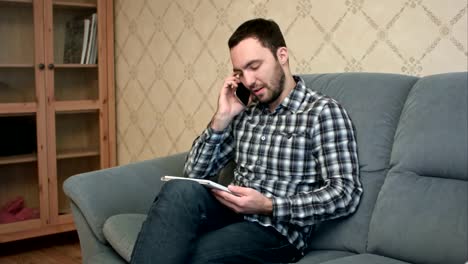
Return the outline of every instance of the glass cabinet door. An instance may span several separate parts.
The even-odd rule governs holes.
[[[49,154],[49,174],[53,176],[54,180],[50,187],[50,193],[53,198],[50,205],[53,222],[63,223],[71,220],[70,202],[65,195],[62,189],[63,183],[67,178],[76,174],[97,170],[103,167],[102,154],[102,120],[103,111],[100,88],[100,76],[102,69],[99,64],[98,40],[102,39],[100,35],[99,26],[102,21],[98,21],[98,13],[102,0],[48,0],[49,11],[51,20],[48,24],[52,30],[47,39],[50,44],[46,56],[52,65],[47,80],[49,84],[47,92],[49,97],[53,99],[48,106],[49,140],[50,147],[54,149]]]
[[[0,0],[0,6],[0,122],[1,126],[0,133],[0,235],[18,229],[18,225],[27,228],[33,228],[41,225],[40,217],[42,213],[46,214],[45,200],[41,197],[41,170],[46,167],[40,167],[38,161],[45,158],[45,151],[38,152],[38,139],[40,145],[45,138],[38,131],[44,127],[36,125],[44,116],[44,112],[38,108],[38,101],[42,94],[38,93],[43,86],[43,78],[37,77],[44,68],[43,59],[43,54],[35,52],[43,47],[41,32],[35,34],[35,29],[42,24],[42,0],[36,1],[30,1]],[[28,220],[28,223],[20,224]]]
[[[0,130],[0,206],[1,210],[0,215],[0,225],[15,223],[21,221],[36,219],[40,219],[40,190],[39,186],[37,148],[36,127],[36,114],[25,114],[16,116],[8,116],[4,115],[0,116],[0,122],[3,126]]]

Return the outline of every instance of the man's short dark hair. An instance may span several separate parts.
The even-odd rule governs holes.
[[[258,40],[264,47],[269,49],[272,53],[275,58],[277,49],[281,47],[286,47],[286,44],[280,28],[277,23],[272,20],[268,20],[260,18],[249,20],[239,26],[229,39],[228,42],[229,49],[231,49],[237,45],[243,40],[247,38],[254,38]]]

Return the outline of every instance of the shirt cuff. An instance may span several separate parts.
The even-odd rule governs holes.
[[[213,129],[210,127],[208,127],[205,131],[203,137],[206,143],[213,144],[218,144],[222,142],[224,131],[217,131]]]
[[[291,204],[289,200],[290,199],[279,197],[274,197],[272,198],[273,210],[273,218],[277,220],[284,221],[288,221],[290,220],[292,215],[291,212]]]

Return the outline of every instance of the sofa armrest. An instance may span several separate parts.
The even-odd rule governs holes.
[[[187,153],[182,153],[174,155],[150,160],[102,170],[80,174],[71,177],[66,180],[63,185],[64,192],[73,202],[81,212],[95,235],[101,242],[105,242],[102,229],[104,222],[111,216],[124,213],[146,213],[156,195],[159,191],[162,185],[160,178],[164,175],[182,175],[185,160]]]

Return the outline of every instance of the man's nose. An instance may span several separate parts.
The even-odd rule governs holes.
[[[256,79],[254,75],[252,74],[245,74],[243,75],[244,79],[244,83],[249,89],[253,89],[255,86],[255,81]]]

